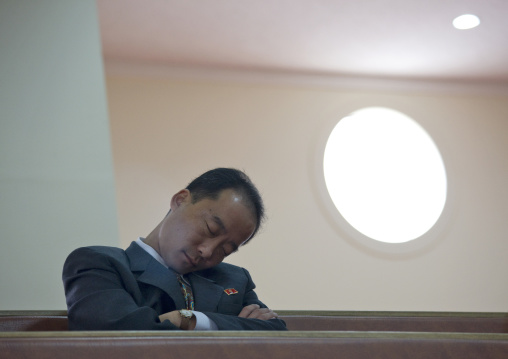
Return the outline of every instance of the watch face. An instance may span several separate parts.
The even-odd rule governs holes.
[[[185,317],[187,318],[191,318],[193,315],[192,311],[183,309],[181,311],[180,309],[180,314]]]

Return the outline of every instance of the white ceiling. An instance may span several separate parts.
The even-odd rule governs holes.
[[[508,84],[508,0],[212,0],[97,0],[105,63],[147,64],[205,69],[227,69],[315,75],[352,76],[397,79],[453,81],[457,80],[502,85]],[[469,30],[456,30],[451,24],[454,17],[466,13],[476,14],[483,21],[479,27]]]

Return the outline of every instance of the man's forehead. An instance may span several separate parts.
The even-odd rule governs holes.
[[[233,189],[225,189],[218,193],[217,198],[209,197],[204,197],[193,203],[196,204],[200,204],[208,207],[206,209],[209,214],[217,218],[213,220],[223,227],[227,226],[228,216],[231,215],[230,211],[236,212],[236,209],[231,207],[235,207],[240,205],[248,209],[253,220],[256,221],[256,213],[253,204],[245,198],[245,196],[240,192]]]
[[[230,201],[233,203],[241,203],[248,206],[248,202],[244,201],[244,196],[239,192],[233,189],[225,189],[221,191],[215,196],[207,195],[202,197],[198,194],[194,195],[190,191],[191,198],[193,203],[196,204],[203,201],[210,202],[214,202],[217,204],[226,204]],[[196,201],[196,197],[198,198]]]

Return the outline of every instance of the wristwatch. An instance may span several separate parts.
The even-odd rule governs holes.
[[[189,330],[189,327],[191,319],[194,315],[192,311],[184,309],[180,309],[179,312],[181,319],[180,329],[187,330]]]

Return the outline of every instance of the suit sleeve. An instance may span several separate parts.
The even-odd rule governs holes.
[[[136,285],[135,280],[132,275],[119,260],[89,248],[80,248],[71,253],[65,262],[62,276],[68,309],[69,329],[74,330],[174,330],[179,329],[167,320],[161,323],[155,310],[146,306],[140,306],[141,298],[136,298],[136,291],[130,289]]]
[[[280,319],[275,319],[265,320],[245,318],[223,314],[217,313],[205,312],[203,313],[216,323],[219,330],[244,331],[242,330],[263,331],[283,331],[287,330],[286,325],[284,321]]]
[[[241,318],[236,315],[230,315],[217,313],[205,312],[203,313],[216,323],[219,330],[252,330],[269,331],[276,330],[280,331],[287,330],[285,322],[279,319],[262,320],[258,319]],[[247,279],[247,283],[243,299],[242,308],[251,304],[257,304],[262,308],[268,308],[265,304],[259,300],[255,291],[255,285],[248,271],[244,269],[243,270]]]

